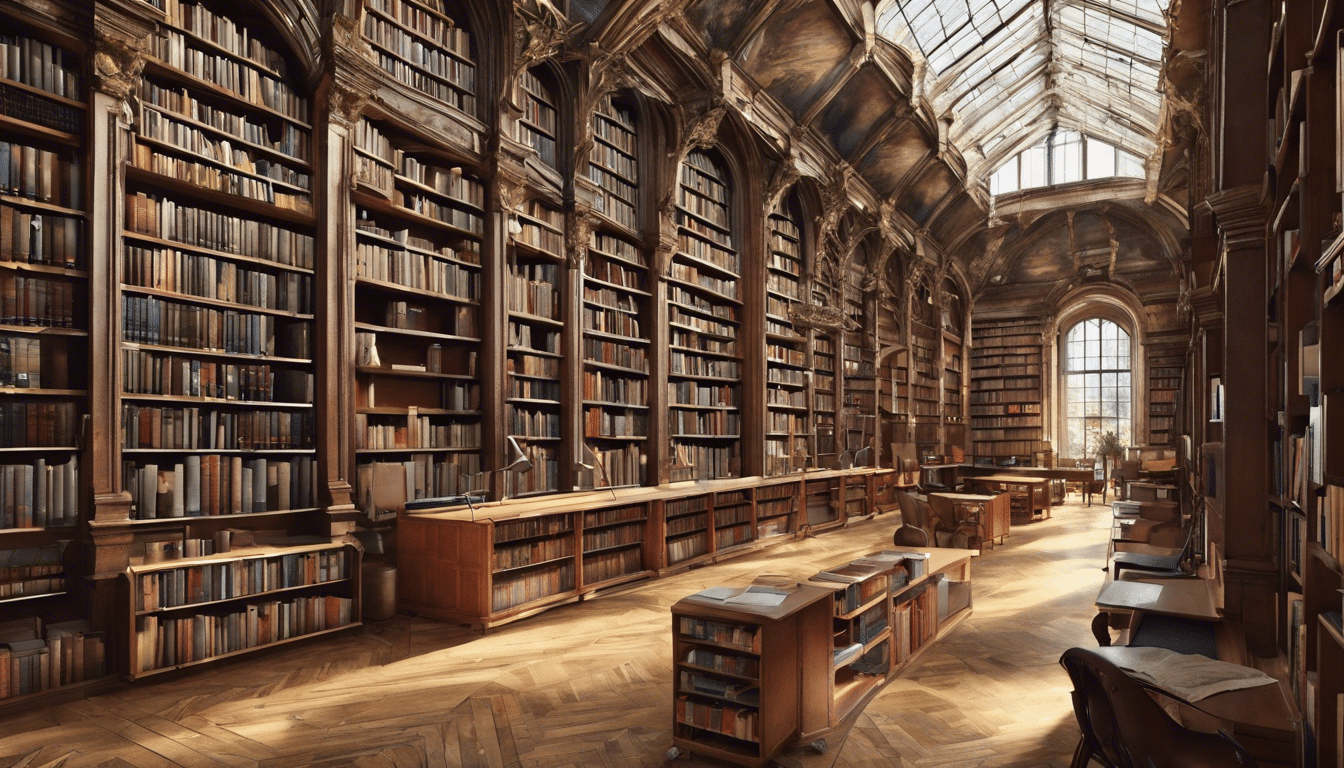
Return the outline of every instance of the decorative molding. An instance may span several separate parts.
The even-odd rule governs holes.
[[[512,95],[517,92],[523,73],[540,63],[557,57],[564,48],[568,47],[585,25],[581,22],[572,22],[549,0],[521,0],[514,5],[513,41],[515,53],[511,73],[506,85],[509,90],[504,100],[512,103]]]
[[[1260,186],[1256,184],[1247,184],[1236,188],[1208,195],[1204,200],[1214,213],[1224,250],[1239,250],[1243,248],[1264,248],[1264,230],[1268,215],[1268,209],[1260,200]]]
[[[593,213],[585,207],[576,206],[567,218],[566,237],[567,256],[568,264],[571,269],[581,270],[587,258],[593,230],[596,223]]]
[[[593,117],[602,99],[614,92],[633,86],[635,80],[623,53],[602,51],[595,43],[589,46],[589,61],[587,85],[581,97],[578,114],[579,132],[575,145],[573,166],[577,171],[585,168],[595,141],[593,134]]]
[[[764,208],[767,216],[778,207],[783,197],[801,176],[796,159],[791,152],[776,167],[767,184],[764,195]]]
[[[151,31],[131,19],[117,15],[100,13],[96,18],[94,30],[94,50],[92,59],[95,88],[126,104],[126,112],[130,115],[129,102],[138,89],[148,50],[148,41]]]

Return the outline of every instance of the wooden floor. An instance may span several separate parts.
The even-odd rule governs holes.
[[[142,682],[102,696],[34,711],[0,713],[0,766],[39,768],[94,766],[646,766],[663,765],[670,742],[671,680],[670,604],[688,594],[716,584],[746,584],[758,573],[807,574],[885,545],[894,527],[894,517],[884,516],[848,528],[562,608],[480,636],[462,628],[401,616],[337,638],[289,647],[167,679]],[[792,752],[782,761],[789,766],[1066,766],[1078,734],[1069,703],[1069,684],[1056,659],[1070,645],[1093,645],[1089,629],[1109,524],[1108,507],[1058,507],[1052,520],[1014,528],[1008,543],[974,560],[974,614],[871,703],[845,739],[833,739],[826,755]]]

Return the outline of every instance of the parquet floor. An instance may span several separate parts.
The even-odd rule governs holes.
[[[685,595],[716,584],[745,584],[761,572],[806,574],[885,545],[895,518],[884,516],[840,531],[782,546],[545,613],[483,636],[462,628],[403,616],[325,641],[292,646],[168,679],[145,681],[108,694],[33,711],[0,713],[0,766],[23,768],[158,766],[301,766],[626,767],[664,765],[670,744],[671,678],[670,605]],[[1092,643],[1089,628],[1109,523],[1107,507],[1056,507],[1053,520],[1016,528],[1006,544],[974,560],[974,614],[869,704],[846,738],[834,738],[826,755],[792,752],[781,762],[795,768],[842,766],[1066,766],[1077,736],[1069,702],[1067,678],[1056,662],[1065,647]]]

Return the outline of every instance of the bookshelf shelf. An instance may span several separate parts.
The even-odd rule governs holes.
[[[471,37],[447,12],[443,4],[437,0],[422,3],[409,0],[365,0],[362,28],[363,37],[375,48],[380,68],[407,87],[419,91],[468,115],[474,115],[477,109],[475,90],[475,64],[471,54]]]
[[[988,322],[977,324],[971,362],[969,422],[973,450],[976,455],[999,458],[1024,457],[1030,461],[1035,453],[1044,450],[1042,419],[1042,359],[1039,324],[1036,320]]]

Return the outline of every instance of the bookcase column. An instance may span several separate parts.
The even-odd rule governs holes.
[[[1247,312],[1244,308],[1263,303],[1266,289],[1265,209],[1259,204],[1258,185],[1248,185],[1210,198],[1219,221],[1225,271],[1224,316],[1229,322],[1223,337],[1223,380],[1226,390],[1222,443],[1236,448],[1224,453],[1226,486],[1223,492],[1226,558],[1227,608],[1242,619],[1251,648],[1267,651],[1274,647],[1277,616],[1275,610],[1279,573],[1276,563],[1274,517],[1265,513],[1267,493],[1267,446],[1263,438],[1266,396],[1266,377],[1254,374],[1267,369],[1267,320],[1263,312]]]
[[[117,582],[129,563],[133,535],[130,527],[131,497],[123,487],[120,469],[119,331],[120,225],[125,218],[124,167],[133,113],[128,102],[137,87],[145,61],[145,43],[151,31],[151,21],[132,17],[99,4],[95,15],[94,76],[90,108],[90,138],[87,155],[90,173],[89,284],[90,291],[89,372],[90,427],[85,435],[93,507],[90,519],[90,548],[87,573],[90,583],[90,621],[92,626],[108,633],[107,659],[121,658]]]
[[[317,224],[316,299],[314,308],[317,384],[315,393],[317,450],[328,517],[331,536],[349,533],[358,514],[353,497],[352,479],[354,448],[351,422],[355,413],[353,339],[355,323],[353,287],[355,283],[352,261],[354,219],[348,213],[354,209],[350,196],[353,178],[351,129],[358,119],[373,83],[356,81],[338,62],[329,86],[319,95],[314,147],[314,187],[321,191],[316,201]]]

